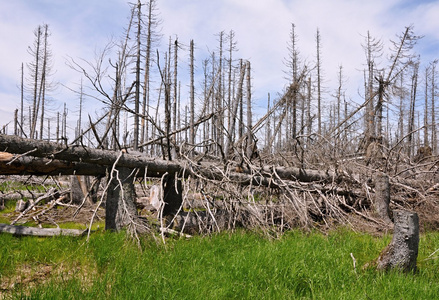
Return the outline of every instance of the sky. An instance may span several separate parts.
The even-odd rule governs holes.
[[[353,105],[362,102],[359,92],[365,64],[365,56],[362,44],[368,31],[372,36],[382,40],[386,51],[390,46],[389,39],[395,40],[397,34],[402,34],[406,26],[414,25],[415,34],[424,36],[414,50],[421,56],[421,60],[427,63],[439,57],[439,1],[417,0],[237,0],[157,0],[162,40],[159,46],[162,52],[167,49],[168,39],[178,37],[179,42],[187,46],[192,38],[196,45],[195,53],[197,68],[202,69],[201,63],[218,47],[218,32],[234,30],[238,50],[234,57],[250,60],[252,67],[252,97],[255,107],[265,107],[268,92],[274,100],[287,85],[285,60],[288,56],[287,45],[292,24],[296,25],[297,45],[302,61],[312,64],[316,61],[316,30],[319,29],[321,37],[321,56],[325,90],[329,94],[336,89],[339,66],[343,66],[346,94]],[[38,25],[49,24],[51,33],[49,40],[53,56],[53,81],[58,83],[56,90],[49,95],[54,99],[53,110],[61,110],[63,101],[67,103],[70,116],[74,117],[78,104],[78,96],[69,89],[77,89],[82,76],[67,66],[66,62],[70,57],[78,61],[93,61],[96,54],[112,39],[120,39],[128,23],[130,8],[126,0],[0,0],[0,91],[0,127],[13,120],[13,113],[20,105],[21,64],[31,62],[32,58],[27,51],[34,41],[33,32]],[[183,77],[189,73],[187,47],[186,54],[181,54],[179,74]],[[86,99],[86,108],[91,115],[99,108],[99,103],[93,99]],[[183,100],[189,96],[183,87]],[[386,58],[382,57],[382,65],[386,66]],[[13,130],[10,124],[9,133]]]

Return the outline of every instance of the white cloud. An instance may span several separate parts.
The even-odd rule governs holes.
[[[429,45],[439,45],[438,1],[372,0],[368,1],[352,0],[318,0],[310,1],[288,0],[158,0],[158,12],[163,20],[163,38],[161,48],[166,50],[169,36],[173,38],[177,35],[181,43],[188,45],[193,38],[196,45],[196,61],[199,71],[203,60],[209,55],[207,50],[216,51],[218,44],[218,33],[223,30],[227,33],[234,29],[239,50],[234,57],[251,60],[253,72],[253,88],[255,101],[264,101],[268,91],[274,97],[286,85],[284,60],[287,56],[287,46],[291,24],[295,22],[299,50],[304,60],[312,65],[316,55],[315,33],[318,27],[321,34],[322,57],[326,90],[331,93],[334,88],[339,65],[343,64],[345,75],[349,80],[347,95],[357,99],[357,89],[361,88],[362,70],[365,58],[361,44],[368,29],[374,37],[381,38],[385,43],[411,23],[419,33],[426,36],[417,49],[424,51],[422,55],[430,60],[434,59],[436,54]],[[34,27],[45,22],[49,24],[52,32],[50,40],[55,61],[56,79],[68,85],[79,83],[79,75],[66,67],[63,60],[68,56],[93,60],[95,48],[102,48],[111,36],[120,37],[128,21],[129,7],[124,0],[103,1],[97,0],[63,1],[49,0],[16,0],[0,2],[0,37],[3,42],[0,48],[0,85],[5,111],[15,106],[15,97],[3,95],[16,95],[20,91],[16,88],[19,83],[21,62],[27,62],[30,58],[25,49],[32,43]],[[187,50],[182,50],[180,75],[184,77],[188,63]],[[56,97],[62,99],[76,99],[64,89],[57,92]]]

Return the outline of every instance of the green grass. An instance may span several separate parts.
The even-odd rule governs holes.
[[[8,296],[17,299],[28,297],[32,299],[435,299],[439,293],[439,259],[425,259],[439,247],[439,233],[426,233],[421,236],[418,264],[419,270],[416,274],[383,273],[370,269],[362,271],[361,266],[377,257],[381,249],[387,245],[391,237],[378,238],[345,230],[337,230],[326,236],[316,232],[307,234],[297,231],[288,233],[278,240],[269,240],[258,234],[245,232],[225,233],[208,237],[194,237],[188,240],[182,239],[168,240],[164,247],[151,239],[141,240],[141,250],[122,233],[95,233],[87,244],[84,238],[61,237],[44,239],[27,237],[19,238],[4,234],[0,234],[0,282],[7,278],[12,278],[25,266],[34,266],[36,271],[44,266],[51,266],[51,272],[42,279],[35,279],[29,290],[23,285],[17,284],[14,289],[8,291]],[[357,269],[353,268],[351,252],[357,260]]]

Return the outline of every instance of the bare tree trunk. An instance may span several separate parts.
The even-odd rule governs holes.
[[[29,138],[35,138],[36,124],[36,119],[38,114],[37,109],[38,109],[37,102],[38,90],[38,86],[40,66],[40,53],[41,41],[42,29],[39,25],[34,33],[36,39],[34,43],[35,49],[31,50],[31,53],[34,57],[35,61],[33,65],[30,65],[33,73],[33,83],[34,85],[33,90],[32,109],[30,117],[29,115],[30,121],[30,128]]]
[[[377,212],[381,219],[388,223],[391,223],[390,216],[389,218],[390,212],[389,206],[390,202],[390,188],[389,177],[384,174],[377,174],[375,177],[375,201],[374,205]]]
[[[429,126],[428,116],[429,118],[428,109],[428,100],[429,82],[428,78],[429,72],[429,67],[425,67],[425,86],[424,105],[424,119],[423,117],[424,123],[424,137],[423,141],[424,147],[430,146],[429,145],[429,135],[428,137],[429,131]]]
[[[366,54],[367,63],[368,69],[367,73],[368,73],[366,85],[366,89],[365,98],[370,100],[366,106],[366,132],[365,136],[367,143],[376,135],[375,120],[374,97],[375,97],[373,82],[374,82],[375,64],[374,58],[381,56],[382,46],[381,41],[376,39],[372,38],[368,30],[366,38],[366,44],[364,47]]]
[[[218,90],[216,96],[216,100],[217,112],[218,116],[216,126],[217,133],[216,140],[218,144],[222,151],[224,151],[224,114],[224,107],[223,103],[224,99],[223,92],[223,72],[224,74],[223,67],[223,46],[224,30],[219,33],[220,38],[219,59],[219,67],[218,71],[219,73],[218,86]]]
[[[190,42],[190,126],[189,143],[192,145],[196,144],[195,143],[195,130],[194,126],[195,118],[195,109],[194,80],[194,42],[192,39]]]
[[[62,138],[68,139],[67,138],[67,117],[68,113],[66,105],[66,103],[64,103],[64,107],[62,123]]]
[[[229,128],[229,132],[227,144],[226,149],[226,158],[229,159],[233,148],[233,139],[235,130],[238,107],[238,106],[241,101],[243,92],[243,85],[246,68],[244,64],[243,64],[241,59],[240,65],[241,69],[240,71],[240,75],[237,90],[237,94],[235,100],[234,100],[231,112],[231,127]]]
[[[309,144],[309,136],[311,135],[312,131],[312,127],[311,108],[312,90],[312,88],[311,83],[312,85],[311,77],[309,77],[308,80],[308,86],[307,109],[306,107],[307,113],[307,129],[306,133],[308,138],[307,139],[307,147]]]
[[[435,155],[437,154],[437,137],[436,129],[435,108],[435,101],[436,89],[435,85],[436,65],[437,61],[436,61],[432,63],[431,90],[431,120],[432,145],[432,154]]]
[[[377,261],[377,270],[385,270],[396,269],[405,272],[415,272],[417,267],[416,262],[418,254],[419,238],[419,219],[417,213],[400,210],[396,210],[393,212],[395,220],[393,239],[388,246],[382,251]]]
[[[57,112],[57,119],[56,134],[56,142],[58,143],[60,139],[60,114],[61,113]]]
[[[379,78],[378,99],[376,109],[375,109],[377,113],[377,120],[376,131],[378,138],[382,140],[383,134],[383,125],[382,127],[383,112],[384,98],[385,88],[387,84],[384,80],[382,75],[381,74]]]
[[[48,36],[48,24],[44,25],[44,34],[43,55],[43,61],[41,77],[40,90],[41,96],[40,94],[41,100],[41,107],[40,128],[40,139],[43,139],[44,129],[44,120],[45,112],[46,98],[45,100],[46,94],[46,83],[47,85],[46,79],[48,70],[47,66],[48,60],[48,40],[47,42]]]
[[[136,196],[135,191],[132,174],[132,170],[127,168],[119,168],[110,175],[106,201],[106,215],[105,226],[106,230],[111,230],[118,231],[129,225],[135,226],[137,217],[137,212],[134,200]]]
[[[24,67],[22,62],[21,71],[21,101],[20,120],[20,132],[19,136],[22,137],[24,133]]]
[[[320,33],[318,29],[317,30],[316,36],[317,50],[317,60],[316,64],[317,72],[317,112],[318,126],[318,130],[317,132],[320,137],[322,134],[322,126],[321,105],[321,79],[322,81],[321,74],[321,66],[320,53],[321,49],[320,42]]]
[[[141,70],[140,66],[141,62],[141,27],[142,21],[141,7],[142,5],[140,0],[138,0],[137,7],[137,21],[136,50],[136,76],[135,89],[134,110],[135,114],[134,115],[134,119],[133,142],[133,148],[135,151],[138,149],[139,137],[139,118],[140,96],[140,91],[141,87],[140,82],[140,74]]]
[[[408,139],[408,149],[409,157],[411,158],[414,154],[414,142],[413,133],[415,126],[415,113],[416,99],[417,85],[418,69],[419,63],[416,63],[413,67],[413,72],[411,80],[411,88],[410,103],[409,124],[408,131],[409,132]]]
[[[251,70],[250,61],[247,61],[247,75],[246,73],[247,79],[247,131],[247,146],[246,153],[248,158],[251,159],[253,155],[254,149],[253,135],[252,128],[252,113],[251,92]]]
[[[163,189],[164,193],[163,196],[163,200],[165,204],[163,210],[163,216],[175,215],[180,207],[183,201],[182,192],[183,192],[182,187],[182,183],[181,179],[175,178],[174,174],[167,174],[163,181]]]
[[[265,147],[267,152],[270,153],[272,152],[272,144],[271,146],[269,142],[271,139],[271,118],[272,117],[268,116],[266,126],[266,130],[265,139],[266,137],[265,143]],[[269,114],[270,110],[270,93],[268,93],[267,102],[267,114]]]
[[[233,61],[233,52],[236,48],[236,43],[234,40],[235,34],[233,30],[231,30],[228,36],[229,40],[229,47],[228,52],[229,50],[228,69],[228,79],[227,102],[227,106],[229,109],[227,111],[227,122],[228,135],[232,135],[234,134],[230,132],[232,117],[232,112],[230,108],[232,107],[232,94],[234,94],[234,89],[232,92],[232,79],[233,67],[232,69]],[[234,88],[234,83],[233,86]]]
[[[404,119],[405,114],[404,109],[404,103],[405,93],[403,88],[404,82],[403,84],[404,78],[403,79],[404,74],[402,72],[399,77],[400,77],[400,85],[401,89],[399,97],[399,110],[398,129],[399,133],[398,138],[399,140],[403,139],[405,135],[404,132],[404,128],[405,124]]]
[[[170,135],[171,129],[171,97],[170,93],[171,85],[169,81],[168,82],[168,78],[165,87],[165,122],[166,142],[166,149],[168,160],[172,160],[171,149],[171,139]]]
[[[16,136],[20,135],[18,133],[18,110],[17,108],[14,112],[14,135],[18,135]]]
[[[172,130],[175,131],[177,130],[177,112],[178,92],[178,48],[179,46],[178,41],[178,37],[174,42],[174,74],[173,83],[173,93],[172,118],[173,123],[172,126]]]
[[[216,99],[217,95],[216,90],[214,87],[212,90],[210,105],[211,113],[215,115],[212,119],[210,127],[211,127],[211,132],[210,139],[214,141],[217,141],[217,120],[218,116],[216,113]],[[215,78],[215,75],[217,71],[215,66],[216,62],[215,53],[214,51],[212,54],[211,60],[212,70],[212,78]],[[216,146],[213,150],[216,155]],[[213,82],[213,86],[217,83]]]

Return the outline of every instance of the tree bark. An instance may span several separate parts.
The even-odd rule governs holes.
[[[50,142],[20,138],[15,136],[0,135],[0,150],[7,150],[11,152],[3,154],[4,159],[0,159],[0,175],[23,174],[33,174],[38,175],[51,174],[103,175],[108,167],[113,165],[116,159],[118,167],[124,167],[132,169],[139,169],[137,176],[144,176],[145,169],[148,177],[160,177],[166,173],[173,174],[178,173],[186,176],[200,175],[209,179],[218,180],[224,179],[224,173],[212,163],[205,163],[193,164],[182,160],[169,161],[145,156],[137,152],[131,154],[125,153],[119,159],[119,153],[114,151],[96,149],[75,145],[66,146]],[[261,184],[265,186],[273,186],[272,178],[278,177],[285,180],[296,180],[305,182],[342,180],[335,172],[296,168],[274,167],[266,166],[260,169],[262,176],[253,176],[244,173],[230,172],[227,177],[240,185]],[[17,158],[12,153],[32,155],[42,159],[36,159],[29,156],[24,156]],[[34,170],[35,174],[27,171]]]
[[[377,270],[384,270],[397,269],[404,272],[416,271],[416,262],[418,254],[419,236],[419,219],[417,213],[401,210],[396,210],[393,212],[395,220],[394,232],[392,240],[388,246],[382,251],[377,261]]]
[[[190,42],[190,125],[189,138],[189,142],[191,145],[195,145],[195,94],[194,89],[195,91],[194,80],[194,42],[192,39]]]
[[[384,174],[380,174],[375,176],[375,201],[374,205],[377,212],[381,219],[388,223],[391,223],[389,206],[390,202],[390,188],[389,177]]]
[[[175,215],[180,207],[183,201],[182,194],[183,190],[182,189],[182,183],[181,179],[175,178],[174,174],[168,174],[163,182],[163,189],[164,193],[163,197],[164,205],[163,212],[163,216]]]
[[[105,226],[106,230],[111,230],[118,231],[129,225],[135,225],[136,222],[137,212],[134,200],[136,196],[131,169],[121,167],[116,170],[109,179],[110,181],[108,186],[106,202],[106,215]]]
[[[106,166],[77,162],[54,160],[46,158],[39,158],[28,156],[17,157],[16,155],[5,152],[0,152],[0,175],[33,175],[37,176],[42,175],[75,175],[73,174],[82,175],[89,175],[96,176],[105,175],[107,168]]]
[[[77,175],[75,176],[70,176],[70,198],[72,203],[75,204],[81,204],[84,197],[87,193],[87,191],[83,192],[83,187],[81,184],[81,176]]]
[[[19,236],[38,236],[43,237],[63,235],[74,236],[80,236],[85,234],[89,231],[85,230],[72,229],[52,228],[40,228],[21,226],[17,226],[5,224],[0,224],[0,233],[8,233],[13,234]]]

